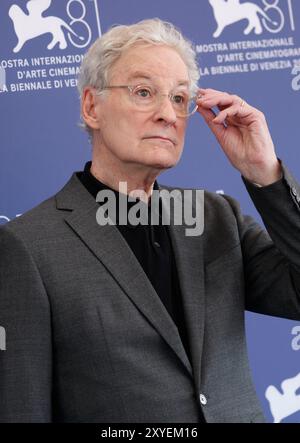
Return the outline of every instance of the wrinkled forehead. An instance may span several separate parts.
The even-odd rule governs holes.
[[[151,45],[145,46],[139,45],[128,49],[122,54],[112,67],[111,71],[110,80],[115,82],[138,83],[150,82],[154,83],[158,86],[189,88],[190,83],[187,66],[175,49],[165,46],[157,46]]]

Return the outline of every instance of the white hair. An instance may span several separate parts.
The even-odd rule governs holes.
[[[172,24],[155,17],[154,19],[147,19],[131,25],[116,25],[111,28],[94,42],[85,55],[81,65],[78,81],[78,90],[81,98],[85,87],[92,86],[100,91],[108,85],[110,72],[113,65],[124,51],[137,44],[156,45],[165,45],[177,51],[186,65],[189,77],[191,93],[195,93],[197,89],[197,83],[200,77],[199,70],[196,59],[196,53],[191,42],[185,38],[179,30]],[[91,134],[90,128],[83,122],[82,126]]]

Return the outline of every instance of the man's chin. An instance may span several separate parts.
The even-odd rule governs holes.
[[[177,162],[173,161],[169,161],[165,160],[164,161],[160,160],[162,161],[151,162],[151,165],[153,168],[161,170],[161,171],[173,168],[175,165],[176,167]]]
[[[171,165],[176,163],[178,159],[178,154],[176,151],[174,146],[173,145],[173,149],[163,147],[154,151],[152,151],[152,153],[151,157],[159,163],[165,164],[169,164]]]
[[[178,150],[178,147],[172,146],[166,144],[165,146],[158,145],[153,148],[153,146],[149,147],[144,147],[142,154],[141,163],[148,166],[159,170],[163,170],[173,168],[179,161],[181,154]]]

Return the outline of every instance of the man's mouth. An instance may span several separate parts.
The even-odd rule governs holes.
[[[176,145],[176,143],[175,139],[167,137],[162,136],[158,136],[152,135],[154,136],[148,136],[143,138],[146,139],[155,139],[164,141],[172,143],[174,145]]]

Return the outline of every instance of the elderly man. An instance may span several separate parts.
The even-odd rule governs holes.
[[[211,89],[197,89],[198,70],[192,45],[170,24],[154,19],[127,26],[115,26],[93,44],[83,62],[79,83],[82,118],[92,141],[92,159],[81,172],[75,172],[61,191],[35,208],[0,229],[1,260],[0,265],[0,323],[6,332],[6,350],[0,355],[0,422],[192,422],[259,422],[264,420],[249,371],[244,328],[244,309],[294,319],[300,319],[299,186],[276,156],[264,115],[239,97]],[[159,174],[177,164],[182,153],[188,116],[196,111],[204,118],[232,165],[240,171],[248,191],[263,219],[270,235],[249,217],[243,217],[236,201],[229,197],[204,192],[205,219],[203,235],[187,236],[184,225],[163,224],[159,205],[159,224],[118,224],[121,213],[117,211],[115,223],[98,224],[97,212],[105,202],[96,195],[110,190],[118,202],[133,191],[150,212],[151,197],[156,190],[173,190],[159,185],[156,180]],[[126,194],[119,191],[119,182],[126,182]],[[129,197],[127,211],[135,203]],[[216,117],[212,109],[217,106],[220,111]]]

